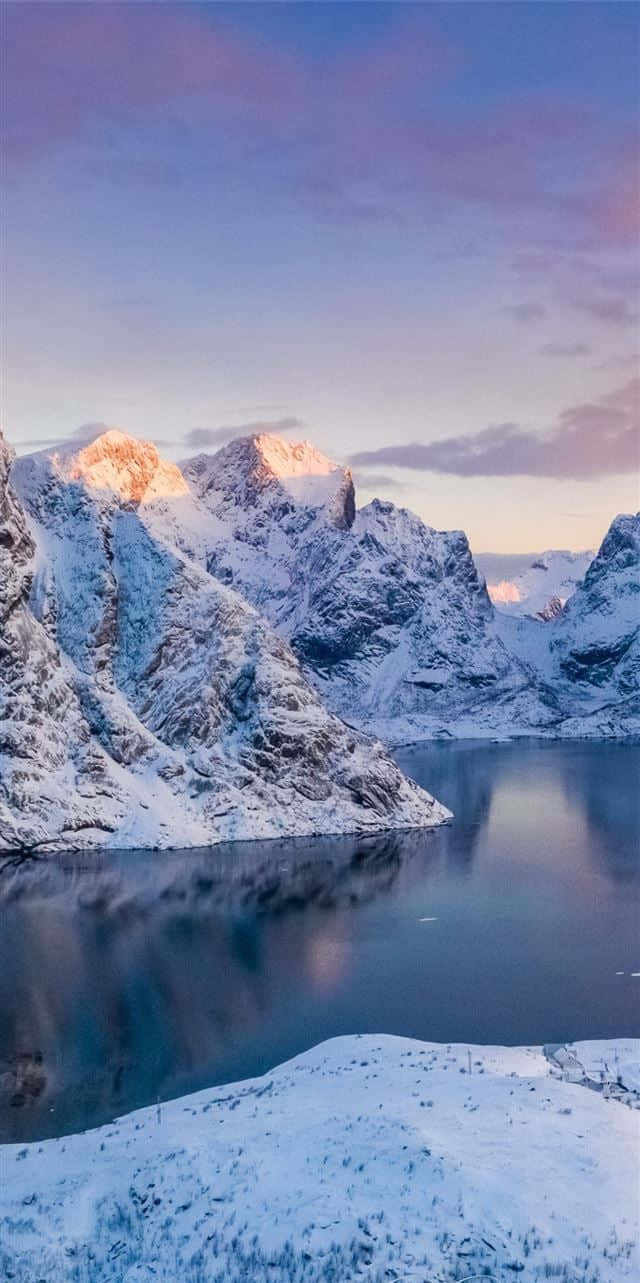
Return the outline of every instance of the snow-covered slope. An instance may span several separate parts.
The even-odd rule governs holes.
[[[29,597],[34,570],[35,549],[23,512],[8,482],[12,453],[0,433],[0,849],[37,844],[54,832],[79,845],[107,839],[127,809],[136,812],[136,799],[131,796],[114,763],[94,739],[51,632],[30,610]]]
[[[371,1282],[488,1278],[504,1283],[518,1276],[529,1283],[558,1278],[583,1283],[628,1283],[638,1277],[637,1178],[640,1043],[634,1041],[578,1043],[564,1048],[495,1048],[425,1043],[382,1035],[334,1038],[259,1079],[213,1089],[138,1112],[95,1131],[30,1145],[1,1147],[0,1221],[7,1229],[0,1255],[7,1277],[23,1283],[45,1278],[48,1283],[152,1283],[159,1279],[195,1283],[348,1283],[365,1277]]]
[[[594,551],[574,552],[552,550],[546,552],[533,559],[528,567],[513,577],[487,583],[487,589],[491,600],[498,609],[514,615],[536,615],[545,620],[554,617],[582,580],[594,556]]]
[[[29,534],[24,514],[7,484],[8,452],[3,446],[1,556],[9,565],[4,596],[1,689],[4,717],[0,787],[0,848],[32,845],[189,846],[233,838],[372,830],[439,823],[448,813],[403,775],[377,742],[366,740],[328,713],[307,683],[292,652],[251,606],[168,542],[157,541],[138,515],[145,502],[191,502],[181,472],[159,459],[154,447],[109,431],[87,448],[28,456],[17,461],[12,476],[29,516]]]

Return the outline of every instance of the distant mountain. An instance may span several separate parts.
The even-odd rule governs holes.
[[[19,500],[8,482],[10,451],[0,438],[0,725],[0,849],[40,846],[203,846],[222,839],[317,833],[367,832],[439,823],[448,813],[404,776],[379,744],[363,737],[327,712],[303,676],[291,650],[251,606],[166,539],[156,538],[141,514],[157,505],[173,505],[174,515],[189,510],[193,500],[179,468],[160,459],[154,446],[110,431],[80,450],[61,450],[20,458],[11,472]]]
[[[487,576],[487,590],[492,601],[498,609],[514,615],[535,615],[543,619],[553,618],[582,580],[594,556],[593,550],[577,553],[550,550],[533,556],[525,567],[509,575],[491,577],[490,570],[482,570]],[[485,564],[491,567],[492,560],[499,565],[499,559],[487,557]],[[482,569],[484,559],[478,556],[478,564]]]
[[[511,618],[499,610],[496,614],[497,626],[508,650],[535,670],[547,691],[553,691],[559,714],[554,734],[565,736],[640,736],[640,514],[616,516],[585,575],[561,609],[550,603],[548,622],[539,623],[531,617]]]

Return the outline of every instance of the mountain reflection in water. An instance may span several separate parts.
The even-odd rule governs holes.
[[[3,929],[0,944],[0,1134],[3,1139],[30,1139],[95,1125],[130,1109],[203,1086],[259,1072],[330,1035],[354,1031],[386,1031],[445,1041],[531,1042],[638,1032],[636,1010],[640,982],[629,974],[640,969],[637,789],[639,750],[628,745],[528,743],[510,744],[435,744],[397,751],[399,763],[452,808],[456,819],[443,830],[355,838],[236,844],[202,851],[163,853],[83,853],[0,864]]]

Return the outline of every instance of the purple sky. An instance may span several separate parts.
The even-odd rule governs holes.
[[[436,527],[465,527],[476,550],[593,546],[617,511],[636,508],[638,429],[638,9],[615,3],[181,5],[58,3],[4,4],[4,172],[9,182],[3,252],[6,301],[3,420],[18,450],[73,432],[82,422],[105,422],[156,440],[174,458],[219,441],[247,425],[309,437],[339,459],[352,459],[362,499],[379,492],[415,509]]]

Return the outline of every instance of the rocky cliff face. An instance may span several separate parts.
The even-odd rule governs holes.
[[[0,848],[41,845],[189,846],[222,840],[291,834],[359,832],[439,823],[448,813],[403,776],[376,741],[366,740],[327,712],[304,678],[289,647],[248,604],[168,540],[158,540],[139,515],[146,503],[184,503],[187,489],[179,471],[154,457],[154,448],[143,444],[138,457],[130,439],[109,433],[85,450],[31,456],[16,462],[13,477],[29,520],[8,484],[8,451],[3,452],[0,546],[3,569],[1,694],[3,705]]]
[[[551,644],[553,660],[557,667],[559,680],[584,709],[585,715],[605,732],[612,727],[640,731],[640,513],[633,515],[620,515],[614,519],[597,554],[582,581],[554,625]]]
[[[482,579],[478,576],[464,533],[434,531],[412,513],[376,499],[358,512],[350,539],[318,539],[309,565],[314,579],[305,588],[305,611],[291,632],[292,645],[315,676],[319,688],[332,707],[342,707],[351,721],[374,726],[389,741],[460,731],[470,716],[495,724],[520,691],[531,685],[526,668],[514,660],[493,628],[493,611]]]
[[[35,548],[21,507],[8,482],[12,453],[0,434],[0,849],[42,844],[49,832],[86,835],[89,842],[105,835],[115,823],[120,791],[104,754],[93,740],[54,640],[30,609],[29,601],[34,571]]]
[[[559,656],[561,669],[571,681],[605,688],[612,680],[624,691],[631,693],[638,685],[638,645],[640,630],[640,513],[635,515],[620,515],[613,521],[605,538],[584,579],[565,608],[563,624],[555,640],[554,649]]]

